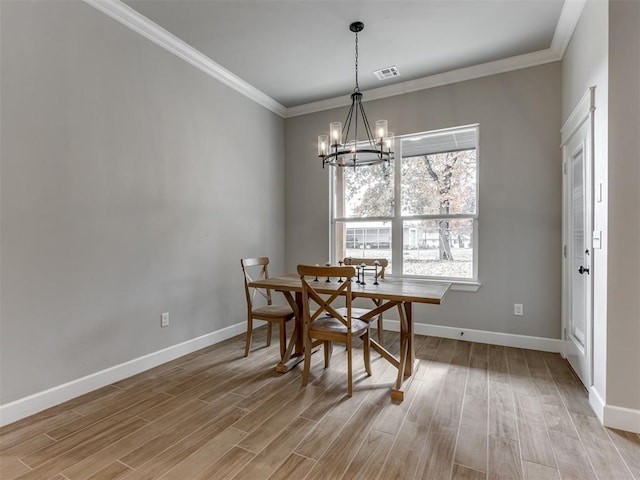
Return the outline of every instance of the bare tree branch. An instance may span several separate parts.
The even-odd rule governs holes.
[[[427,155],[423,155],[422,158],[425,165],[429,174],[435,182],[439,184],[439,178],[437,174],[433,169],[431,165],[431,163]]]

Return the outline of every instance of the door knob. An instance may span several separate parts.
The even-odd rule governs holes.
[[[586,268],[581,265],[578,270],[579,273],[582,274],[586,273],[589,274],[590,272],[590,271],[589,267],[586,267]]]

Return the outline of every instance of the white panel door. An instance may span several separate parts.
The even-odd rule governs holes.
[[[591,385],[592,306],[591,291],[591,235],[592,229],[591,210],[591,178],[590,123],[586,120],[571,136],[564,146],[565,194],[565,274],[566,308],[564,337],[566,358],[587,388]]]

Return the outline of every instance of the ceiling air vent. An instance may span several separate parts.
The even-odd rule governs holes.
[[[385,80],[391,78],[397,77],[400,75],[397,66],[393,65],[394,66],[385,67],[374,71],[374,73],[379,80]]]

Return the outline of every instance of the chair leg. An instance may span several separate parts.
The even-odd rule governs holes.
[[[381,313],[378,318],[377,326],[378,332],[377,332],[380,345],[383,345],[383,318]]]
[[[267,337],[266,345],[269,346],[271,345],[272,329],[272,322],[268,322]]]
[[[378,316],[377,326],[378,336],[378,340],[381,345],[383,345],[383,313]],[[373,301],[376,306],[380,306],[381,302],[381,300],[375,299],[373,299]]]
[[[365,369],[368,375],[370,376],[372,375],[370,363],[370,334],[368,330],[362,337],[363,343],[363,350]]]
[[[332,342],[328,341],[324,341],[324,361],[325,363],[323,367],[328,368],[330,364],[330,359],[332,355],[333,346]]]
[[[302,385],[305,386],[307,385],[309,379],[311,358],[311,349],[312,351],[311,343],[311,339],[307,336],[305,336],[304,341],[304,356],[305,354],[304,365],[303,378]]]
[[[350,398],[352,395],[352,351],[351,338],[347,338],[347,346],[348,368],[348,389],[347,393]]]
[[[249,317],[248,320],[247,326],[246,341],[245,348],[245,352],[244,356],[246,357],[248,356],[251,345],[252,333],[252,329],[253,321],[251,317]]]
[[[284,318],[280,320],[280,355],[281,359],[284,359],[286,351],[286,318],[285,320]]]

